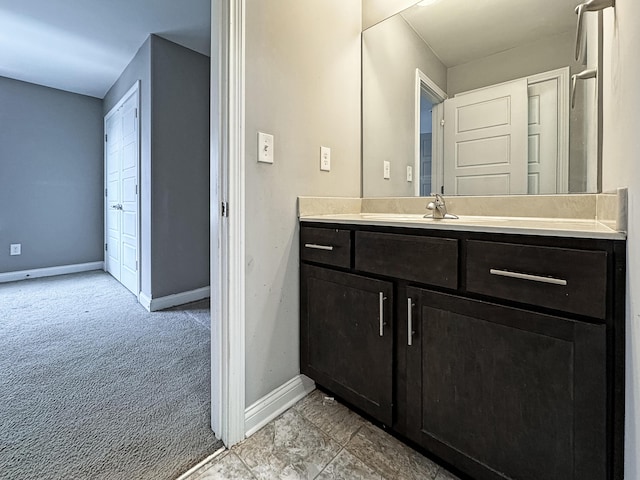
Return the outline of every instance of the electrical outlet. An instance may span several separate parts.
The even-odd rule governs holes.
[[[388,161],[384,161],[383,164],[383,178],[386,179],[390,179],[390,162]]]
[[[321,146],[320,157],[320,170],[323,171],[330,171],[331,165],[331,149],[328,147]]]
[[[412,182],[413,180],[413,170],[412,166],[407,166],[406,177],[406,181],[408,182]]]
[[[258,162],[274,164],[274,137],[273,135],[261,132],[258,132]]]
[[[21,244],[11,244],[10,247],[10,255],[14,256],[15,255],[21,255]]]

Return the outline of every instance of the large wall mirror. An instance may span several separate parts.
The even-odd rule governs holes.
[[[365,29],[362,36],[363,107],[363,193],[364,197],[387,196],[426,196],[433,192],[456,195],[595,193],[598,188],[598,117],[597,78],[577,82],[574,93],[571,88],[571,76],[597,65],[597,14],[587,19],[586,58],[576,62],[576,15],[574,10],[581,0],[423,0]]]

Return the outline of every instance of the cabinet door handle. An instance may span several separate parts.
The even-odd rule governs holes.
[[[303,246],[306,248],[321,250],[331,251],[335,248],[334,247],[329,245],[323,245],[307,243]]]
[[[408,330],[407,339],[407,344],[408,346],[412,346],[413,327],[412,326],[412,299],[408,297],[407,302],[407,332]]]
[[[566,286],[568,282],[565,280],[551,277],[547,277],[529,274],[520,273],[503,270],[494,269],[490,269],[490,274],[499,276],[522,279],[532,281],[543,283]]]
[[[383,292],[379,292],[379,333],[380,337],[384,337],[384,301],[386,298]]]

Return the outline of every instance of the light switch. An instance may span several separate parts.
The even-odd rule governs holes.
[[[407,166],[406,175],[406,181],[408,182],[412,182],[413,178],[413,170],[412,166]]]
[[[386,179],[390,179],[390,162],[388,161],[384,161],[383,166],[383,178]]]
[[[323,171],[330,171],[331,165],[331,149],[328,147],[321,146],[320,155],[320,170]]]
[[[258,132],[258,162],[269,163],[273,164],[274,160],[274,137],[273,135],[261,132]]]
[[[11,256],[16,255],[21,255],[21,244],[11,244],[10,247],[10,254]]]

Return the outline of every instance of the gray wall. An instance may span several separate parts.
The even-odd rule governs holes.
[[[628,185],[629,191],[628,205],[627,272],[626,296],[627,304],[626,329],[625,426],[625,479],[640,479],[640,168],[638,160],[640,156],[640,93],[637,82],[640,77],[640,63],[637,58],[640,47],[640,2],[633,0],[617,0],[615,9],[606,9],[604,13],[604,65],[602,75],[604,89],[603,96],[604,107],[603,144],[603,187],[605,191]]]
[[[141,291],[150,298],[156,298],[209,286],[209,64],[209,58],[152,34],[145,42],[104,99],[104,114],[112,108],[137,80],[141,80],[141,175],[140,184],[141,206]]]
[[[246,406],[299,374],[299,274],[296,199],[298,195],[332,196],[360,196],[360,47],[361,13],[360,2],[337,0],[280,0],[276,2],[248,0],[246,7],[246,360]],[[257,162],[257,131],[275,134],[275,162],[271,165]],[[319,171],[321,145],[331,147],[331,172]]]
[[[66,92],[6,78],[0,76],[0,272],[7,272],[99,261],[103,261],[103,196],[102,101],[95,98]],[[9,256],[10,243],[22,243],[22,256]]]
[[[141,171],[139,188],[141,205],[140,232],[141,252],[139,252],[141,275],[141,292],[151,298],[151,186],[150,182],[151,176],[151,42],[149,37],[141,47],[118,79],[106,94],[103,103],[103,115],[107,114],[136,82],[140,80],[140,130],[141,134],[140,153],[140,165]]]
[[[156,36],[151,36],[152,124],[153,131],[151,139],[152,161],[151,187],[152,191],[151,231],[152,273],[152,294],[153,298],[209,286],[209,112],[210,62],[208,57]]]
[[[363,33],[363,146],[363,196],[414,196],[415,182],[419,182],[419,172],[414,172],[414,182],[406,182],[406,167],[415,165],[415,100],[416,66],[446,92],[447,70],[424,41],[415,32],[399,14],[376,25]],[[389,161],[391,166],[390,179],[383,179],[383,161]]]

